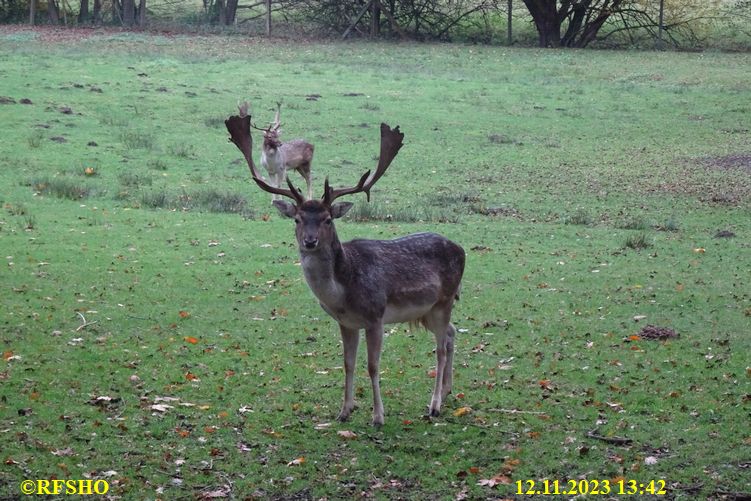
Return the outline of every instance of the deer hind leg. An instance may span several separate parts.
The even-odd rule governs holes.
[[[347,420],[354,408],[354,374],[356,362],[356,358],[359,341],[359,331],[354,329],[350,329],[340,325],[340,330],[343,347],[345,376],[344,395],[342,407],[337,419],[342,422]]]
[[[443,375],[442,384],[442,392],[441,394],[443,402],[451,392],[453,381],[453,367],[454,349],[456,329],[453,324],[449,322],[447,330],[446,347],[446,363]]]
[[[312,185],[311,170],[311,166],[309,162],[305,162],[297,170],[305,180],[307,187],[307,198],[308,200],[312,199]]]
[[[384,425],[384,411],[380,391],[380,372],[379,367],[383,336],[383,324],[379,322],[376,325],[366,329],[366,336],[368,356],[368,372],[371,380],[373,396],[373,404],[372,425],[377,426]]]
[[[449,321],[450,313],[440,307],[435,307],[423,320],[424,324],[434,335],[436,342],[436,372],[434,388],[428,412],[429,416],[435,417],[439,415],[443,401],[451,391],[452,380],[454,341],[455,329]]]

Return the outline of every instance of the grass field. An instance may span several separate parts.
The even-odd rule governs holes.
[[[272,42],[236,37],[190,37],[97,31],[0,29],[0,255],[4,261],[0,275],[0,499],[17,499],[24,479],[106,479],[111,499],[352,499],[532,499],[517,488],[559,480],[562,490],[581,480],[611,482],[612,492],[591,498],[622,499],[616,483],[664,481],[667,499],[729,499],[751,492],[751,285],[751,56],[742,54],[561,51],[446,45]],[[397,324],[388,331],[381,363],[386,425],[370,427],[370,388],[362,349],[356,379],[359,408],[348,423],[336,423],[343,377],[338,328],[318,306],[301,276],[291,222],[281,219],[253,183],[222,122],[246,98],[259,125],[273,119],[274,103],[281,98],[284,138],[305,137],[316,145],[313,173],[317,193],[327,174],[336,185],[352,183],[376,162],[379,122],[402,126],[406,145],[374,191],[370,206],[358,197],[354,216],[337,224],[341,238],[388,238],[425,230],[440,232],[465,247],[468,256],[461,300],[453,312],[458,334],[454,389],[438,419],[423,419],[432,388],[433,336]]]

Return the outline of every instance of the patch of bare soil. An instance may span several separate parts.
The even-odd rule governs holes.
[[[5,25],[0,28],[0,33],[6,34],[17,33],[25,33],[32,34],[39,40],[52,43],[61,42],[79,41],[104,34],[118,32],[118,29],[96,27],[84,28],[59,27],[51,26],[36,26],[32,27],[20,25]]]
[[[751,203],[751,153],[739,153],[722,156],[712,156],[691,160],[686,162],[685,168],[680,177],[661,182],[657,188],[661,191],[696,197],[703,202],[724,205],[737,206]]]
[[[660,340],[676,338],[680,336],[673,330],[669,328],[653,326],[654,325],[646,325],[640,330],[639,335],[642,339],[653,340]]]
[[[714,169],[738,169],[743,170],[749,174],[751,174],[751,154],[734,154],[717,157],[707,157],[701,162],[708,167]]]

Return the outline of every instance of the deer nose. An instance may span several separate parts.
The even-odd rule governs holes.
[[[304,239],[303,244],[305,248],[310,250],[314,249],[317,245],[318,243],[318,239],[312,238],[314,239]]]

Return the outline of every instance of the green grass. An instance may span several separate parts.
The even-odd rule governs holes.
[[[538,480],[665,479],[671,499],[723,498],[723,492],[750,493],[749,385],[751,174],[737,159],[749,154],[751,60],[748,55],[551,51],[443,45],[291,43],[242,38],[121,36],[96,31],[87,40],[50,44],[39,35],[22,40],[0,33],[2,95],[34,104],[2,104],[0,252],[2,260],[0,315],[0,498],[16,498],[22,479],[105,478],[120,499],[188,499],[225,492],[238,499],[344,498],[473,499],[516,497],[516,485],[479,486],[482,479]],[[376,162],[379,122],[402,126],[406,146],[372,192],[373,206],[338,224],[341,238],[389,238],[419,231],[437,231],[463,245],[468,255],[462,298],[454,312],[458,335],[454,391],[438,420],[422,420],[432,390],[433,342],[429,333],[395,325],[386,338],[381,366],[386,426],[370,428],[370,391],[362,349],[357,372],[358,410],[348,424],[335,423],[343,380],[338,328],[317,305],[301,276],[291,223],[276,216],[268,194],[258,191],[220,122],[244,99],[251,101],[256,124],[272,120],[276,100],[283,99],[284,138],[304,137],[315,144],[314,181],[319,194],[326,175],[335,185],[352,183]],[[646,324],[675,329],[680,338],[656,342],[635,337]],[[626,243],[641,240],[650,246],[637,251]],[[714,238],[722,229],[733,232],[733,238]],[[357,439],[345,440],[338,431],[353,431]]]

